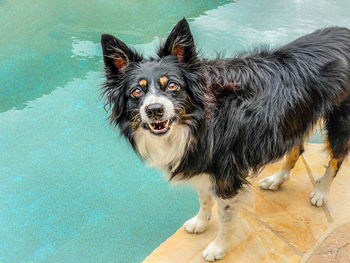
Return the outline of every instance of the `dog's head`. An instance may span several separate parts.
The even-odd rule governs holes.
[[[198,113],[198,109],[202,108],[202,95],[199,89],[200,82],[199,63],[192,35],[187,21],[183,18],[173,29],[165,42],[158,50],[157,57],[145,58],[120,40],[111,35],[104,34],[101,39],[107,80],[104,87],[104,92],[107,98],[107,104],[111,106],[111,123],[119,124],[124,135],[132,137],[135,131],[141,129],[148,132],[153,136],[160,136],[168,134],[175,125],[194,125],[193,117]]]

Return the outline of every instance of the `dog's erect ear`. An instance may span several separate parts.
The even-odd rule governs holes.
[[[101,37],[101,42],[105,66],[113,72],[119,72],[117,73],[123,72],[123,68],[130,62],[139,62],[142,60],[142,56],[127,46],[125,43],[113,36],[108,34],[103,34]]]
[[[190,29],[189,25],[185,18],[184,18],[178,22],[172,30],[163,46],[161,46],[157,53],[159,57],[165,57],[163,56],[173,55],[177,56],[179,61],[185,63],[189,63],[193,61],[197,56],[193,39]]]

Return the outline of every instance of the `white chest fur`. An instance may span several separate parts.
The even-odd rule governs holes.
[[[168,133],[162,136],[153,135],[147,130],[140,128],[136,130],[135,135],[135,140],[136,146],[140,154],[146,161],[149,166],[154,167],[161,169],[164,173],[169,173],[168,167],[172,166],[174,170],[179,164],[182,159],[187,148],[189,147],[191,138],[188,126],[175,124],[173,125]]]

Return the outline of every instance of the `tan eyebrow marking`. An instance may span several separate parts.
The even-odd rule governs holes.
[[[147,86],[147,80],[143,79],[142,78],[139,82],[139,84],[142,88],[143,87]]]
[[[165,76],[164,76],[160,78],[160,83],[163,87],[164,86],[167,84],[168,80],[169,79]]]

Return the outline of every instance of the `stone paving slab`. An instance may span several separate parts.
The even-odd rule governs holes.
[[[278,191],[268,191],[260,189],[257,185],[257,181],[276,172],[281,166],[280,162],[268,166],[257,177],[251,179],[253,192],[255,197],[255,207],[246,207],[241,210],[240,217],[236,222],[238,227],[233,239],[230,250],[224,259],[218,262],[242,263],[283,262],[288,263],[301,262],[350,262],[350,223],[346,224],[341,223],[346,219],[350,219],[350,162],[346,159],[333,184],[329,201],[326,206],[319,208],[312,206],[309,199],[310,194],[314,187],[316,179],[324,173],[329,157],[323,144],[307,144],[305,152],[291,172],[290,180],[284,183]],[[215,237],[217,230],[217,218],[214,210],[214,216],[207,231],[199,235],[189,234],[182,228],[151,253],[143,262],[149,263],[159,263],[205,262],[201,255],[203,250]]]

